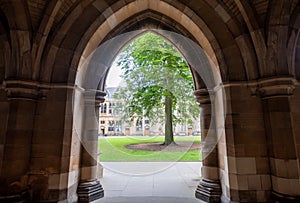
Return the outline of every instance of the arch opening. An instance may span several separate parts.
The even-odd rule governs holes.
[[[96,49],[90,57],[89,62],[85,65],[86,69],[80,68],[85,72],[78,72],[77,83],[73,106],[76,113],[82,112],[82,116],[74,115],[75,125],[75,129],[78,135],[83,135],[80,139],[85,151],[92,156],[94,160],[98,160],[96,142],[95,142],[97,135],[94,134],[94,142],[92,145],[85,133],[80,133],[80,131],[87,131],[82,126],[88,121],[90,127],[92,122],[94,127],[93,133],[99,132],[98,124],[99,116],[97,112],[99,103],[104,101],[104,92],[105,82],[109,68],[110,68],[116,56],[125,45],[136,37],[150,30],[139,30],[133,32],[125,33],[102,44]],[[176,46],[188,63],[193,75],[195,85],[195,89],[201,87],[206,90],[204,94],[205,94],[208,100],[212,102],[211,112],[218,115],[215,116],[225,116],[224,93],[220,85],[221,77],[217,70],[211,67],[211,64],[204,51],[196,44],[191,40],[179,34],[163,30],[151,30],[151,32],[158,33],[168,39],[172,42],[176,42]],[[209,156],[211,152],[213,152],[221,136],[224,136],[224,117],[216,120],[207,128],[208,132],[205,138],[203,148],[205,151],[203,159]],[[91,108],[90,100],[93,99],[97,105]],[[99,94],[102,94],[101,100],[97,100]],[[86,102],[86,95],[88,95],[88,105]],[[171,165],[169,164],[162,167],[165,168]],[[87,111],[90,115],[85,115]],[[202,81],[200,84],[196,81]],[[77,129],[76,124],[80,127]],[[203,94],[200,90],[200,95]],[[195,96],[199,97],[199,94]],[[204,83],[205,87],[202,86]]]
[[[195,89],[195,95],[198,102],[203,102],[203,100],[211,102],[211,112],[218,115],[214,116],[219,118],[211,125],[210,121],[207,130],[207,140],[204,145],[205,151],[205,156],[208,156],[215,148],[220,138],[225,136],[224,129],[224,122],[226,113],[225,102],[225,95],[223,90],[221,73],[220,73],[216,56],[210,44],[197,25],[190,26],[187,24],[183,25],[177,21],[178,25],[182,25],[191,35],[197,37],[192,40],[180,34],[176,29],[172,31],[160,29],[162,27],[154,27],[145,25],[137,28],[127,26],[126,31],[131,30],[130,32],[122,31],[118,33],[117,25],[108,24],[114,20],[108,17],[106,22],[101,25],[96,31],[87,44],[80,58],[75,81],[75,91],[73,97],[73,111],[80,115],[74,115],[74,121],[73,128],[77,135],[80,135],[81,144],[87,153],[97,161],[96,143],[91,144],[85,135],[86,127],[84,125],[93,126],[93,130],[90,129],[89,132],[94,132],[93,138],[98,137],[94,134],[99,131],[97,123],[99,117],[97,110],[100,103],[104,101],[105,94],[104,89],[108,71],[116,56],[125,45],[137,36],[145,32],[150,30],[162,36],[175,45],[188,63],[194,79]],[[92,108],[86,106],[88,100],[89,106],[91,100],[93,104],[97,104]],[[86,117],[93,120],[87,123]],[[77,64],[76,57],[72,61]],[[91,115],[85,115],[88,110]],[[90,166],[82,166],[82,168],[89,168]],[[218,157],[214,157],[216,163]],[[144,23],[148,23],[145,18]],[[188,22],[193,22],[189,18]],[[115,36],[113,38],[105,36]],[[111,18],[117,17],[113,15]]]
[[[121,85],[111,86],[106,86],[107,100],[101,107],[100,112],[100,125],[99,129],[105,129],[105,135],[137,135],[148,136],[149,139],[163,134],[165,138],[161,144],[169,145],[175,141],[173,135],[191,135],[193,130],[200,132],[199,121],[199,108],[193,96],[194,86],[194,81],[190,69],[185,60],[176,48],[162,36],[156,34],[151,30],[142,33],[127,44],[121,51],[116,58],[113,67],[117,66],[122,67],[123,77],[118,79],[125,81],[119,81]],[[172,97],[170,99],[174,105],[170,106],[170,111],[167,115],[164,109],[167,106],[165,102],[167,93],[171,93]],[[105,124],[112,123],[119,127],[120,121],[122,125],[122,131],[117,127],[115,131]],[[105,106],[113,106],[118,113],[113,114],[111,109],[106,111]],[[109,70],[106,79],[115,74]],[[168,124],[165,119],[168,116],[172,118]],[[167,134],[166,124],[172,130]],[[192,146],[192,142],[191,144],[182,148],[186,149]],[[167,139],[174,140],[170,143],[166,143]]]
[[[76,82],[76,88],[78,89],[82,88],[82,90],[94,92],[95,95],[101,92],[103,93],[105,86],[105,81],[109,70],[116,56],[124,46],[137,37],[146,32],[149,32],[149,30],[137,30],[139,31],[130,32],[119,36],[99,46],[99,48],[91,55],[88,63],[81,67],[82,71],[78,71]],[[177,42],[176,47],[181,53],[188,63],[192,74],[195,86],[195,90],[200,89],[206,89],[211,92],[217,90],[217,88],[222,89],[221,77],[217,69],[211,68],[211,64],[204,51],[192,41],[178,34],[167,31],[159,30],[150,30],[151,31],[164,37],[172,43]]]

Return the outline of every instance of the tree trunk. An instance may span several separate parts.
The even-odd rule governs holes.
[[[172,97],[170,96],[166,96],[165,99],[165,140],[164,145],[168,145],[172,143],[174,143],[173,131],[172,116]]]

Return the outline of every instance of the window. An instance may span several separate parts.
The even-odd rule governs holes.
[[[142,121],[138,119],[136,122],[136,131],[142,131]]]
[[[103,113],[103,104],[101,104],[100,107],[100,113]]]
[[[108,124],[108,131],[114,131],[114,121],[109,121]]]
[[[100,124],[105,124],[105,122],[106,121],[102,120],[101,119]]]
[[[109,114],[112,114],[114,111],[115,104],[113,103],[109,103]]]
[[[120,132],[121,130],[121,122],[120,121],[116,121],[115,124],[115,130],[116,132]]]
[[[106,102],[103,106],[103,113],[106,113],[107,111],[107,106]]]
[[[105,103],[106,104],[101,104],[100,107],[100,113],[106,113],[107,109],[106,111],[107,107],[107,104]]]

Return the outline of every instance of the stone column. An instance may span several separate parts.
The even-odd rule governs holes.
[[[211,99],[208,90],[204,89],[201,89],[194,92],[197,101],[200,105],[200,115],[201,129],[202,151],[203,164],[202,169],[202,178],[196,190],[195,194],[196,198],[200,199],[207,202],[220,202],[221,194],[221,189],[219,177],[218,166],[218,151],[216,143],[217,142],[217,138],[215,126],[215,119],[211,102]]]
[[[292,120],[293,128],[293,132],[295,143],[297,155],[298,168],[299,180],[300,183],[300,107],[299,109],[300,103],[300,86],[299,82],[296,86],[295,84],[295,89],[293,93],[293,96],[290,100]]]
[[[300,187],[299,174],[297,164],[297,156],[294,137],[290,100],[294,89],[293,81],[290,79],[274,79],[263,82],[258,89],[257,93],[261,98],[263,102],[264,111],[265,127],[267,135],[269,160],[270,164],[271,174],[272,199],[277,202],[300,202]]]
[[[36,106],[36,101],[39,96],[36,84],[34,82],[12,81],[5,81],[4,83],[8,101],[8,109],[2,112],[8,112],[6,122],[1,121],[1,125],[6,125],[6,132],[0,141],[1,149],[3,146],[3,158],[0,170],[0,202],[27,202],[30,198],[28,184],[28,174],[27,174],[30,162],[31,150],[31,144]]]
[[[79,202],[90,202],[103,197],[104,193],[102,186],[97,178],[98,170],[98,123],[97,115],[99,103],[104,101],[105,93],[101,92],[96,94],[93,90],[89,92],[85,92],[83,98],[84,96],[83,129],[83,133],[81,141],[82,142],[81,157],[81,171],[80,182],[77,190]]]

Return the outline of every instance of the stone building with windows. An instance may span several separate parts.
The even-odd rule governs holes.
[[[158,33],[174,44],[186,59],[192,73],[195,86],[194,93],[200,105],[201,128],[204,151],[201,153],[204,158],[201,170],[202,176],[194,193],[197,198],[210,202],[300,202],[300,0],[0,0],[0,202],[91,202],[104,196],[104,191],[97,175],[97,162],[98,110],[100,105],[105,99],[105,82],[107,70],[123,46],[144,32],[149,30]]]
[[[99,105],[99,134],[102,135],[124,135],[124,125],[122,125],[120,112],[119,113],[115,111],[115,107],[119,101],[115,100],[113,97],[114,92],[119,88],[112,87],[108,87],[104,90],[106,91],[105,101]]]
[[[106,94],[104,102],[100,104],[99,109],[99,135],[110,136],[131,135],[142,136],[146,136],[163,135],[164,133],[163,131],[164,127],[162,124],[151,122],[147,117],[139,118],[133,116],[132,120],[124,118],[122,118],[122,112],[117,112],[115,107],[122,101],[117,100],[113,98],[113,94],[117,92],[119,87],[106,87],[105,90]],[[193,125],[189,125],[187,122],[178,124],[174,126],[174,135],[196,135],[200,136],[200,125],[199,118],[195,118]]]

